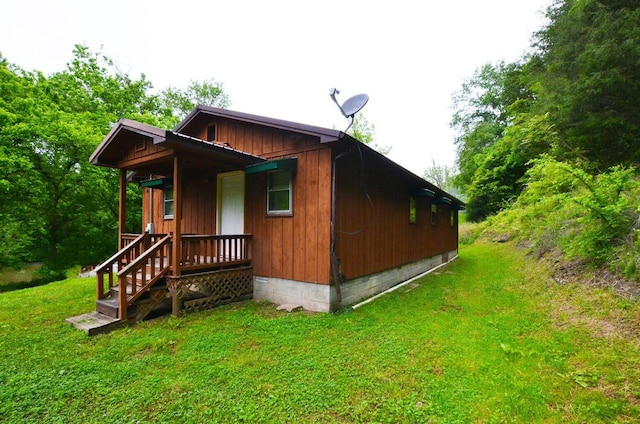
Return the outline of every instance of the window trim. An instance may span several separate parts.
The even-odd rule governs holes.
[[[171,185],[167,186],[163,189],[163,215],[164,219],[173,219],[174,217],[174,205],[175,207],[174,201],[175,197],[174,196],[174,187]],[[172,212],[171,214],[167,214],[167,204],[169,204],[169,202],[172,206]],[[171,191],[171,197],[170,200],[167,196],[167,194],[170,189]]]
[[[293,216],[293,175],[291,171],[283,170],[278,170],[276,171],[271,171],[267,173],[267,182],[266,205],[266,212],[267,216]],[[270,200],[272,192],[276,192],[276,191],[280,192],[287,191],[288,193],[288,204],[289,208],[286,210],[271,210]],[[280,173],[286,173],[288,176],[288,187],[285,189],[271,189],[271,176]]]

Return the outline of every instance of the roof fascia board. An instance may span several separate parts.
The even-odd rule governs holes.
[[[166,140],[166,131],[156,127],[131,120],[123,118],[121,118],[112,128],[104,139],[89,158],[89,162],[95,165],[99,164],[98,158],[113,141],[121,131],[128,131],[152,138],[154,145]]]

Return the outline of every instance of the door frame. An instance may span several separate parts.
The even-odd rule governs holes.
[[[216,234],[221,235],[222,218],[223,206],[222,198],[223,194],[222,185],[222,181],[225,177],[234,176],[242,176],[242,196],[243,200],[242,205],[242,230],[241,234],[244,234],[245,222],[244,223],[245,216],[246,196],[246,178],[244,170],[238,170],[240,171],[235,171],[217,174],[217,182],[216,221]]]

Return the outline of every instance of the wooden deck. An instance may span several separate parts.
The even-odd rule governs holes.
[[[212,273],[223,270],[231,270],[235,268],[251,269],[251,235],[182,235],[178,246],[175,245],[172,235],[150,234],[134,235],[128,234],[121,237],[121,250],[106,261],[96,269],[97,285],[97,310],[105,314],[123,321],[142,319],[167,297],[169,293],[166,283],[166,278],[171,277],[175,288],[183,276]],[[174,305],[180,305],[179,311],[173,310],[177,315],[182,309],[182,296],[187,291],[180,289],[180,302],[174,301]],[[228,297],[237,298],[237,286]],[[246,282],[242,286],[243,297],[247,295]],[[177,264],[172,262],[175,257],[181,258]],[[179,247],[178,256],[173,250]],[[216,296],[226,295],[224,291]],[[209,291],[215,289],[210,285]]]

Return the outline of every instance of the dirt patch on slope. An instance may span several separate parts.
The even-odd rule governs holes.
[[[636,281],[623,278],[605,269],[589,269],[588,265],[582,261],[575,260],[568,262],[558,262],[554,264],[552,268],[555,281],[561,284],[574,283],[596,288],[605,289],[612,289],[617,295],[629,300],[640,300],[640,281]]]

